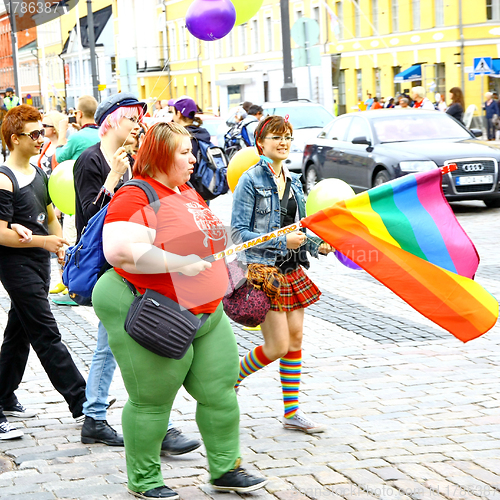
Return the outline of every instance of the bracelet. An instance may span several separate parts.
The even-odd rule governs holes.
[[[124,177],[125,172],[123,173],[117,171],[111,167],[110,166],[110,170],[120,175],[122,179],[123,175]]]

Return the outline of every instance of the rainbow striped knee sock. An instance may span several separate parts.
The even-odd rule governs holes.
[[[301,377],[302,355],[301,349],[297,351],[289,351],[284,357],[280,359],[280,375],[282,387],[284,406],[285,412],[284,416],[287,418],[292,418],[298,410],[299,405],[298,396]]]
[[[258,346],[253,350],[247,353],[240,361],[240,371],[238,379],[235,388],[239,386],[242,380],[246,377],[259,370],[273,361],[269,360],[264,354],[262,346]]]

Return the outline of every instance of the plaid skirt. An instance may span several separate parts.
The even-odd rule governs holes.
[[[284,279],[280,289],[280,296],[279,300],[271,300],[271,305],[270,310],[275,311],[281,311],[290,312],[298,309],[305,308],[319,300],[321,293],[318,288],[307,275],[300,265],[295,271],[283,275]]]

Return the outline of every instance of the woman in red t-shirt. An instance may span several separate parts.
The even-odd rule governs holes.
[[[102,275],[93,292],[93,307],[108,332],[110,346],[120,367],[129,398],[122,415],[129,488],[139,498],[178,498],[177,494],[165,486],[161,471],[160,450],[162,441],[167,431],[170,410],[178,389],[183,385],[198,402],[196,420],[206,446],[212,485],[216,489],[248,493],[265,485],[266,480],[249,475],[240,468],[239,433],[239,409],[234,387],[238,374],[239,360],[235,337],[221,302],[227,287],[228,278],[224,260],[211,264],[201,259],[224,249],[227,244],[227,235],[222,223],[210,210],[196,191],[186,185],[196,160],[192,153],[190,134],[185,128],[174,123],[158,123],[147,132],[134,165],[134,177],[147,181],[157,192],[161,205],[157,213],[149,206],[146,194],[139,188],[132,186],[121,188],[110,202],[103,232],[103,242],[106,258],[115,268]],[[124,322],[134,297],[122,278],[127,278],[142,294],[147,287],[174,300],[195,314],[210,314],[184,357],[178,360],[159,356],[139,345],[124,331]]]

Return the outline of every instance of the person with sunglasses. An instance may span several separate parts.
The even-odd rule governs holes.
[[[312,433],[324,432],[325,427],[313,421],[299,409],[299,391],[301,375],[304,309],[320,299],[321,292],[302,269],[310,267],[306,252],[317,258],[319,253],[326,254],[333,249],[318,238],[307,238],[305,229],[275,238],[238,254],[239,262],[248,264],[248,274],[278,270],[280,277],[280,299],[271,299],[271,306],[261,326],[264,344],[254,349],[241,358],[239,378],[235,387],[238,391],[242,379],[280,358],[279,368],[284,404],[283,426],[288,429]],[[289,172],[284,162],[288,157],[293,139],[293,128],[288,119],[280,116],[269,116],[260,121],[255,132],[255,141],[261,159],[257,164],[249,168],[240,178],[234,192],[231,224],[234,240],[244,242],[294,223],[305,216],[305,201],[300,176]],[[281,205],[286,209],[281,216]]]
[[[43,170],[30,164],[30,158],[40,153],[45,135],[39,111],[29,105],[20,105],[9,111],[3,120],[1,131],[11,154],[0,171],[0,279],[11,300],[11,306],[0,352],[0,439],[9,439],[22,436],[22,432],[14,428],[7,422],[6,417],[29,418],[35,417],[36,413],[25,408],[18,400],[15,393],[23,377],[31,345],[35,351],[54,388],[64,397],[74,418],[81,418],[85,394],[85,382],[63,342],[48,301],[48,293],[50,282],[50,252],[56,253],[59,262],[64,262],[64,250],[63,245],[67,244],[54,211],[48,191],[48,179]],[[21,225],[28,233],[24,237],[19,234],[16,225]]]
[[[109,203],[118,189],[132,177],[133,157],[125,151],[125,147],[133,145],[137,142],[143,116],[147,109],[146,103],[140,101],[131,93],[122,92],[111,96],[100,103],[95,113],[95,122],[99,128],[99,142],[83,151],[75,163],[74,170],[77,241],[80,239],[82,231],[92,216]],[[116,361],[109,346],[107,332],[103,324],[99,322],[97,334],[97,343],[87,381],[86,400],[83,411],[86,417],[81,432],[81,441],[86,444],[101,443],[111,446],[123,446],[123,436],[115,431],[108,423],[106,419],[110,386],[116,366]],[[180,455],[198,448],[201,444],[199,440],[187,438],[170,422],[168,431],[162,443],[162,453]]]

